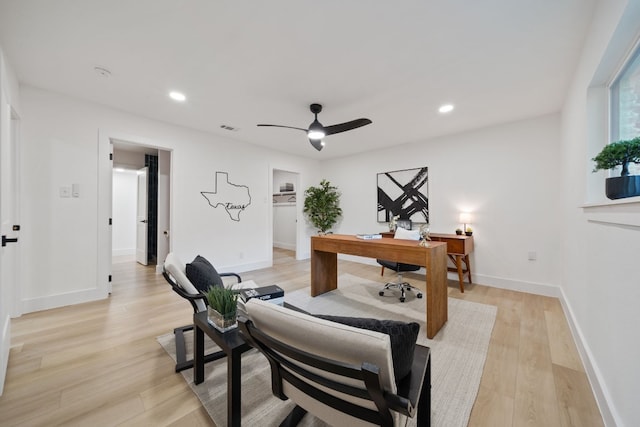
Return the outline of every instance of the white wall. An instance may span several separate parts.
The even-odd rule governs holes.
[[[114,169],[113,174],[113,192],[112,215],[113,220],[112,233],[112,252],[114,256],[125,255],[135,255],[136,249],[136,218],[137,196],[137,172],[134,170],[124,170],[120,171]]]
[[[640,321],[640,282],[637,265],[640,252],[640,200],[608,201],[604,195],[604,173],[592,174],[593,163],[589,160],[598,149],[608,142],[606,82],[612,77],[640,33],[640,1],[608,0],[600,2],[584,47],[580,64],[575,74],[562,114],[562,169],[563,195],[559,212],[563,219],[562,235],[563,253],[562,289],[566,311],[589,373],[590,379],[607,425],[636,426],[640,419],[640,370],[636,362],[640,359],[640,343],[638,339],[638,325]]]
[[[473,277],[476,282],[493,286],[557,295],[560,278],[560,246],[558,242],[559,218],[555,211],[559,201],[559,165],[560,120],[557,114],[532,119],[373,152],[323,163],[323,175],[340,189],[343,218],[336,231],[344,233],[367,233],[388,230],[386,223],[378,223],[376,216],[377,196],[376,191],[377,173],[427,166],[429,170],[429,194],[430,224],[432,232],[453,233],[458,226],[458,212],[472,211],[475,249],[471,257]],[[528,251],[537,251],[537,261],[528,261]]]
[[[208,134],[150,120],[23,85],[21,94],[24,113],[24,129],[22,140],[23,221],[24,225],[22,274],[25,312],[33,311],[105,297],[107,288],[101,248],[105,246],[108,213],[98,212],[98,205],[103,206],[106,185],[111,179],[111,173],[99,175],[99,171],[110,170],[108,156],[98,156],[102,144],[109,144],[109,137],[172,151],[172,209],[171,216],[172,248],[186,263],[199,254],[211,259],[221,271],[243,271],[271,265],[272,254],[271,195],[272,167],[300,172],[301,187],[317,179],[317,162]],[[252,204],[240,215],[240,222],[232,221],[223,209],[210,207],[200,192],[213,190],[215,171],[228,172],[231,182],[249,186]],[[81,198],[60,199],[57,188],[63,184],[77,182],[84,190]],[[38,268],[33,268],[33,259],[38,259]]]

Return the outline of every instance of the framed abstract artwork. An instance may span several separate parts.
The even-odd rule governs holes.
[[[407,218],[416,223],[429,223],[428,182],[428,167],[402,170],[381,173],[377,173],[377,222],[388,222],[395,216],[399,216],[403,219]]]

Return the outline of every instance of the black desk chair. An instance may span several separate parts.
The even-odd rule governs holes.
[[[384,291],[391,289],[399,289],[401,293],[400,301],[404,302],[406,298],[406,291],[418,290],[416,294],[417,298],[422,298],[422,293],[416,288],[407,282],[403,280],[402,272],[410,272],[419,270],[421,267],[417,265],[408,264],[385,260],[377,259],[376,262],[382,266],[381,273],[383,277],[385,268],[389,268],[397,273],[397,280],[395,281],[387,282],[383,289],[379,291],[379,296],[384,296]],[[397,222],[397,227],[396,232],[398,235],[398,229],[411,230],[412,224],[411,219],[399,219]],[[415,239],[419,240],[419,233],[416,233]]]

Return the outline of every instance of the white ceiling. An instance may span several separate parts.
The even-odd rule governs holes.
[[[289,0],[255,1],[185,0],[0,0],[0,45],[22,83],[92,101],[132,113],[316,159],[326,159],[559,111],[577,62],[596,0],[350,0]],[[325,106],[318,119],[326,126],[362,117],[370,118],[374,124],[326,138],[327,147],[317,153],[300,130],[255,127],[257,123],[273,123],[305,128],[314,120],[308,106],[315,101]],[[179,105],[166,96],[171,89],[185,92],[188,101]],[[448,101],[457,107],[448,115],[438,114],[437,108]],[[111,70],[112,76],[104,79],[93,70],[97,65]],[[221,124],[236,127],[235,133],[220,128]]]

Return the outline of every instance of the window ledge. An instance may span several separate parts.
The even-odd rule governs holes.
[[[585,204],[581,206],[588,222],[613,225],[624,226],[640,230],[640,197],[632,197],[623,199],[603,201]]]
[[[640,204],[640,197],[631,197],[629,198],[611,200],[607,199],[602,201],[585,203],[581,207],[584,209],[596,208],[600,207],[613,206],[623,205],[636,204],[636,203]]]

